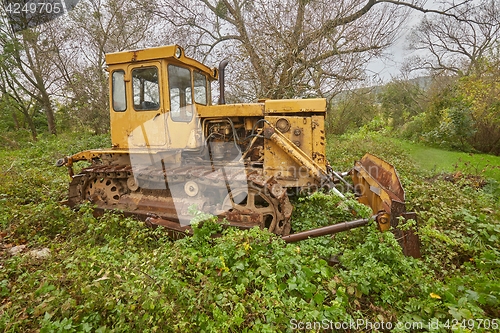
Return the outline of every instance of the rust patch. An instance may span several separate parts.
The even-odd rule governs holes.
[[[275,132],[274,128],[270,127],[266,127],[263,134],[266,139],[270,139],[271,137]]]
[[[390,191],[396,195],[400,201],[404,202],[405,198],[405,194],[398,177],[395,168],[391,165],[375,156],[370,154],[366,154],[360,161],[360,165],[384,188]]]
[[[262,215],[261,215],[257,213],[252,213],[251,211],[245,212],[241,212],[237,210],[235,210],[226,213],[226,217],[231,221],[238,222],[242,222],[254,225],[260,227],[262,224]]]
[[[261,175],[257,175],[253,174],[249,176],[248,179],[255,184],[260,187],[264,187],[265,186],[267,182],[265,178]]]

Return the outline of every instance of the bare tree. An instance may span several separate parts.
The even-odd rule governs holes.
[[[424,55],[411,58],[408,65],[411,69],[425,69],[437,72],[444,72],[450,74],[469,75],[474,73],[480,75],[485,69],[485,57],[491,56],[497,47],[500,36],[500,3],[495,0],[483,0],[481,1],[468,2],[459,8],[453,9],[454,16],[432,15],[424,17],[421,23],[412,33],[410,39],[412,49],[424,51]]]
[[[0,91],[3,101],[7,102],[2,106],[6,106],[11,110],[7,111],[11,114],[14,121],[17,125],[17,129],[19,129],[19,122],[16,115],[16,110],[22,113],[25,121],[28,125],[33,141],[37,141],[37,130],[34,122],[32,113],[33,99],[26,94],[23,94],[22,90],[17,88],[15,80],[13,78],[13,73],[7,70],[5,66],[0,66]]]
[[[16,33],[4,17],[0,23],[0,45],[3,59],[0,63],[4,82],[9,84],[4,86],[4,90],[9,89],[11,93],[21,91],[41,105],[47,118],[48,127],[50,134],[57,134],[56,127],[54,110],[52,102],[52,89],[54,84],[58,79],[53,76],[52,47],[52,43],[43,35],[41,27],[37,27]]]
[[[59,73],[66,83],[63,90],[69,99],[73,109],[78,110],[73,115],[83,124],[89,125],[97,134],[107,131],[109,115],[108,102],[108,88],[107,75],[105,71],[105,53],[114,52],[146,46],[150,40],[149,36],[152,26],[152,16],[144,14],[149,5],[147,1],[140,3],[123,0],[82,0],[64,21],[65,28],[54,37],[60,39],[57,49],[58,60],[57,64]]]
[[[329,1],[325,0],[257,0],[253,1],[243,0],[161,0],[155,11],[176,33],[169,35],[168,41],[186,45],[191,52],[201,59],[206,59],[210,56],[226,57],[239,63],[238,67],[233,69],[233,81],[240,83],[232,90],[247,99],[265,98],[282,98],[316,96],[332,96],[348,84],[363,79],[364,67],[370,59],[381,55],[397,38],[410,10],[418,10],[454,17],[451,7],[461,8],[462,4],[452,4],[442,9],[427,9],[423,7],[424,1],[358,0]]]

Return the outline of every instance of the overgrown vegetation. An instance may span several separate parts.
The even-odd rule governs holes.
[[[411,118],[406,126],[401,128],[402,136],[430,144],[466,151],[479,151],[499,155],[500,151],[500,105],[497,97],[499,91],[498,74],[492,70],[487,75],[463,77],[446,84],[431,95],[427,109]]]
[[[68,177],[65,171],[54,167],[54,161],[61,156],[88,148],[105,147],[110,145],[106,136],[66,135],[62,138],[42,138],[36,143],[18,142],[18,148],[0,150],[0,223],[1,227],[0,314],[0,331],[12,332],[281,332],[303,327],[310,331],[319,331],[326,327],[353,322],[360,325],[350,331],[373,331],[373,324],[391,323],[394,331],[404,332],[423,331],[492,332],[498,328],[500,301],[500,218],[498,197],[464,177],[453,182],[429,170],[419,169],[402,148],[384,134],[374,133],[368,125],[359,132],[330,138],[328,155],[335,169],[345,170],[367,150],[396,165],[407,192],[408,207],[418,212],[423,258],[419,260],[403,256],[392,233],[379,233],[374,225],[299,243],[287,244],[268,232],[255,229],[247,232],[223,228],[210,221],[197,225],[194,237],[172,242],[161,229],[150,229],[134,220],[110,214],[97,218],[92,215],[92,206],[83,206],[76,212],[59,203],[66,198]],[[316,192],[313,196],[296,198],[293,220],[293,229],[300,230],[363,216],[366,212],[353,200],[344,201],[330,195]],[[44,259],[33,257],[29,250],[50,248],[51,256]],[[27,245],[23,253],[14,256],[8,249],[21,244]],[[210,237],[217,232],[221,237]]]
[[[0,30],[0,329],[5,332],[284,332],[297,330],[430,332],[492,332],[500,329],[500,211],[500,172],[498,159],[477,152],[500,155],[499,55],[498,50],[498,4],[494,1],[443,1],[439,11],[413,2],[358,1],[292,1],[288,2],[248,1],[219,2],[213,6],[205,2],[165,1],[159,10],[155,1],[82,1],[66,18],[15,33],[4,14]],[[335,170],[346,170],[367,151],[375,154],[397,166],[406,191],[408,208],[417,212],[423,259],[405,258],[392,233],[379,233],[374,225],[291,245],[266,231],[225,229],[210,219],[194,226],[194,236],[174,243],[161,228],[151,229],[134,220],[110,213],[96,219],[89,204],[72,211],[60,202],[67,198],[68,175],[53,165],[57,158],[89,148],[110,147],[109,137],[98,135],[109,131],[108,92],[104,53],[141,48],[159,43],[184,45],[188,55],[201,59],[232,59],[227,99],[242,102],[264,98],[327,97],[330,109],[327,118],[328,156]],[[432,51],[408,64],[413,69],[431,69],[429,85],[400,79],[378,89],[362,89],[346,95],[343,91],[365,77],[364,65],[393,43],[405,23],[409,7],[427,13],[412,35],[411,48]],[[354,199],[319,193],[294,199],[293,229],[297,231],[370,215]],[[67,133],[71,131],[92,131],[94,135]],[[472,154],[457,156],[458,150]]]
[[[349,93],[331,105],[327,126],[332,133],[341,134],[356,130],[361,126],[377,121],[394,136],[436,147],[467,152],[479,152],[500,155],[500,103],[498,99],[500,88],[499,80],[500,74],[498,67],[492,64],[498,63],[498,56],[483,59],[484,72],[462,76],[444,76],[424,77],[413,80],[395,80],[383,86],[370,89],[365,88]]]

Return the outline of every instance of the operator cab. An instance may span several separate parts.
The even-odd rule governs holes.
[[[106,55],[106,60],[110,74],[110,108],[111,134],[113,147],[122,148],[158,148],[177,149],[194,148],[193,136],[197,126],[196,105],[211,105],[210,82],[217,79],[217,70],[209,68],[193,59],[185,57],[183,49],[176,45],[141,50],[119,52]]]

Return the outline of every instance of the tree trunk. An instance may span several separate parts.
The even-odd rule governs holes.
[[[57,135],[56,125],[55,121],[54,110],[53,110],[49,96],[45,92],[41,92],[43,93],[43,97],[42,98],[44,111],[47,118],[48,126],[48,130],[50,134]]]
[[[16,112],[12,112],[13,121],[14,121],[16,131],[17,130],[19,130],[20,126],[19,122],[15,113]]]
[[[29,117],[26,118],[26,119],[28,123],[32,137],[33,141],[37,141],[37,131],[35,126],[31,118]]]
[[[22,107],[21,112],[22,112],[30,130],[32,137],[33,141],[37,141],[37,131],[35,125],[31,116],[28,109],[24,107]]]

